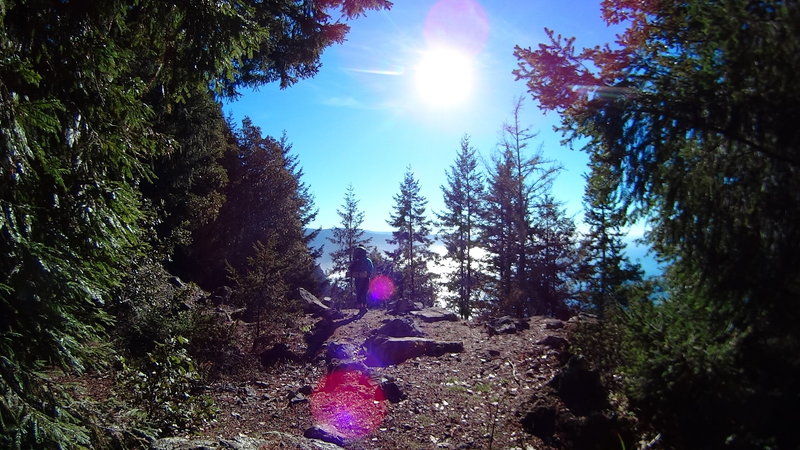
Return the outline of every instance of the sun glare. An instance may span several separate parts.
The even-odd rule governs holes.
[[[474,78],[472,57],[465,53],[452,48],[440,47],[425,51],[416,67],[415,76],[415,81],[417,92],[421,100],[430,106],[439,107],[449,107],[459,105],[469,98],[472,93]]]

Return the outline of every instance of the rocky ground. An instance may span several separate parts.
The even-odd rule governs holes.
[[[630,428],[610,404],[596,374],[575,359],[568,365],[567,336],[571,323],[543,317],[489,324],[463,321],[435,310],[396,316],[378,308],[365,313],[350,309],[324,319],[331,311],[316,311],[302,321],[249,346],[254,365],[213,382],[209,389],[222,413],[195,436],[159,442],[156,448],[240,448],[471,449],[619,448],[621,442],[631,442],[632,437],[617,429]]]
[[[274,326],[256,338],[255,325],[231,318],[223,305],[220,309],[238,329],[235,348],[226,350],[231,367],[216,367],[216,376],[205,389],[220,410],[216,418],[194,433],[150,442],[150,448],[165,450],[230,448],[243,449],[291,448],[296,449],[537,449],[560,448],[635,448],[634,423],[601,384],[599,376],[580,358],[570,354],[568,339],[579,318],[563,321],[540,316],[521,320],[506,318],[489,322],[463,321],[443,310],[430,309],[397,315],[382,309],[333,311],[312,298],[306,298],[306,313],[297,322]],[[109,380],[94,380],[95,397],[101,396]]]

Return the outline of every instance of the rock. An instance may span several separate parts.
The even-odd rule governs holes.
[[[373,367],[383,367],[400,363],[409,359],[420,356],[440,356],[446,353],[456,353],[463,352],[464,348],[462,342],[447,342],[415,337],[390,337],[378,335],[366,340],[364,346],[367,351],[366,365]]]
[[[152,443],[150,447],[151,450],[215,450],[218,446],[219,443],[211,440],[196,439],[192,439],[180,437],[168,437],[159,439]]]
[[[331,342],[327,344],[326,349],[325,356],[328,361],[335,359],[346,360],[354,359],[358,351],[358,349],[355,344],[335,342]]]
[[[407,396],[396,382],[395,380],[390,377],[382,377],[379,386],[382,393],[385,399],[392,403],[399,403],[407,398]]]
[[[517,327],[513,320],[510,316],[506,316],[501,318],[494,320],[486,324],[487,331],[490,336],[504,334],[513,334],[517,332]]]
[[[227,322],[232,322],[236,320],[242,320],[246,311],[246,308],[236,308],[232,306],[223,304],[216,307],[215,311],[217,315],[224,316]]]
[[[609,408],[608,397],[608,392],[602,384],[599,373],[588,368],[588,363],[583,357],[573,356],[561,370],[549,381],[548,385],[554,388],[564,403],[575,415],[584,416],[594,412]]]
[[[443,321],[459,321],[458,316],[453,312],[442,308],[432,307],[433,308],[428,308],[418,311],[412,311],[411,314],[416,317],[427,323]]]
[[[262,352],[259,356],[261,363],[264,368],[269,368],[280,362],[295,361],[299,360],[298,356],[291,351],[285,343],[276,343],[269,349]]]
[[[390,320],[373,332],[375,334],[379,334],[392,337],[421,337],[425,335],[412,320],[408,318],[398,318]]]
[[[564,328],[565,324],[562,320],[552,319],[545,322],[544,327],[546,329],[559,329]]]
[[[583,325],[596,326],[600,324],[599,319],[597,315],[583,312],[576,315],[571,317],[567,320],[566,325],[572,327]]]
[[[405,315],[414,310],[411,304],[407,300],[403,299],[397,299],[389,304],[387,314],[394,315]]]
[[[510,316],[504,316],[490,321],[486,325],[486,329],[490,336],[505,334],[514,334],[520,331],[531,328],[529,324],[526,320],[520,319],[516,319]]]
[[[568,416],[558,426],[562,431],[565,448],[578,448],[592,450],[597,450],[613,448],[635,448],[642,445],[638,440],[635,430],[637,422],[632,418],[619,416],[609,411],[594,412],[585,417]]]
[[[561,349],[565,347],[568,343],[567,339],[557,336],[549,335],[535,343],[538,345],[541,345],[557,349]]]
[[[556,423],[557,411],[555,406],[547,404],[540,400],[533,404],[532,410],[526,412],[521,421],[525,431],[538,437],[547,442],[552,438],[556,430]]]
[[[303,394],[299,392],[297,392],[289,398],[289,404],[291,405],[295,405],[300,403],[304,403],[309,401],[308,397],[307,397]]]
[[[329,429],[325,426],[315,425],[304,431],[304,437],[312,439],[315,439],[334,444],[341,447],[345,446],[347,444],[347,440],[334,431]]]
[[[336,325],[333,321],[326,318],[324,318],[315,324],[312,330],[304,335],[304,339],[307,345],[306,356],[314,356],[328,338],[332,336],[336,329]]]
[[[234,438],[213,440],[203,439],[192,439],[177,437],[164,438],[154,441],[149,448],[155,450],[202,450],[207,449],[211,450],[222,449],[249,450],[258,450],[278,448],[290,448],[300,450],[342,450],[339,445],[299,436],[288,433],[273,431],[266,431],[261,438],[257,439],[240,434]]]
[[[287,433],[273,431],[265,432],[264,440],[269,444],[258,448],[259,450],[277,448],[290,448],[298,450],[341,450],[341,446],[334,443],[327,442],[314,438],[302,437]]]
[[[176,288],[180,289],[185,287],[186,285],[185,284],[179,277],[175,276],[170,276],[167,281],[171,285]]]
[[[342,319],[343,315],[340,311],[335,310],[325,305],[315,296],[303,288],[299,288],[298,293],[305,312],[311,314],[330,320]]]
[[[328,373],[342,370],[353,371],[358,371],[368,375],[371,373],[368,367],[362,362],[356,359],[359,350],[354,344],[334,342],[327,344],[325,357]]]
[[[360,372],[368,376],[372,375],[372,370],[361,361],[351,360],[353,359],[343,360],[333,359],[328,364],[328,373],[332,373],[338,371],[355,371]]]
[[[209,297],[211,305],[217,306],[223,304],[229,304],[231,297],[233,293],[233,289],[227,286],[221,286],[215,290],[213,294]]]

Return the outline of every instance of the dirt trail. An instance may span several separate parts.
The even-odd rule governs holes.
[[[524,431],[520,422],[521,408],[536,393],[542,391],[561,365],[559,344],[538,345],[546,336],[565,337],[562,324],[549,318],[535,317],[528,320],[530,328],[516,333],[490,336],[483,325],[464,321],[427,323],[416,319],[417,326],[431,339],[462,342],[465,351],[436,357],[416,357],[397,365],[373,369],[372,379],[388,375],[407,397],[398,403],[383,402],[385,414],[366,435],[347,444],[350,449],[423,449],[437,448],[468,449],[548,448],[542,441]],[[312,360],[282,361],[266,369],[255,364],[249,369],[216,381],[210,388],[221,411],[219,418],[199,433],[209,438],[230,437],[241,434],[257,438],[268,431],[279,431],[301,436],[313,424],[309,399],[327,372],[323,348]],[[362,317],[336,329],[327,342],[350,343],[360,347],[370,333],[392,317],[381,310],[370,310]],[[302,355],[304,351],[303,333],[311,329],[317,320],[308,317],[294,328],[273,334],[273,339],[284,343],[291,354]],[[357,310],[345,310],[345,318],[358,314]]]

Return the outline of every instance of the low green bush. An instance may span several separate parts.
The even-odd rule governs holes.
[[[118,383],[127,400],[136,407],[132,414],[135,426],[154,429],[161,435],[170,435],[178,432],[192,430],[214,417],[217,410],[211,397],[201,393],[202,378],[194,361],[187,351],[188,340],[179,336],[157,344],[152,352],[148,352],[146,358],[129,363],[121,358],[122,369],[118,377]]]

